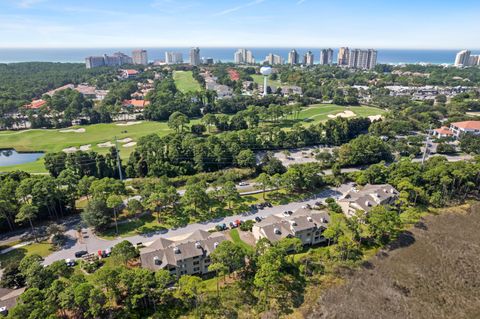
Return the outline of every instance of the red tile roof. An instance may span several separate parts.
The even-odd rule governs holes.
[[[233,69],[229,69],[228,72],[231,80],[234,81],[238,81],[240,79],[240,75],[239,72]]]
[[[443,127],[439,128],[434,130],[434,131],[441,135],[453,135],[453,131],[452,133],[447,127]]]
[[[30,104],[26,105],[25,104],[25,108],[30,109],[37,109],[45,105],[46,105],[47,102],[41,99],[39,100],[33,100]]]
[[[133,99],[131,100],[124,100],[122,104],[124,105],[122,106],[129,106],[131,105],[137,108],[143,108],[146,106],[150,105],[150,101],[140,100]]]
[[[452,125],[459,128],[464,129],[476,130],[480,130],[480,121],[464,121],[462,122],[457,122],[450,124]]]
[[[126,69],[128,70],[123,70],[125,71],[127,75],[137,75],[139,72],[136,70],[130,69]]]

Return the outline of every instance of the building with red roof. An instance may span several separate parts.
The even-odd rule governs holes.
[[[469,134],[480,135],[480,121],[462,121],[464,122],[459,122],[451,123],[450,127],[450,131],[452,131],[454,135],[458,137],[464,134]]]
[[[136,109],[142,109],[149,105],[150,105],[150,101],[142,100],[132,99],[130,100],[124,100],[122,104],[125,107],[132,106]]]
[[[439,137],[460,137],[461,135],[468,134],[480,135],[480,121],[465,121],[461,122],[450,123],[450,127],[443,127],[433,130],[433,135]]]
[[[37,100],[33,100],[31,103],[24,106],[27,109],[38,109],[45,105],[46,105],[47,102],[41,99]]]

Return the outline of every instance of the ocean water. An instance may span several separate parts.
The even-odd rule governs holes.
[[[88,56],[95,55],[111,54],[118,51],[131,55],[132,48],[73,48],[37,49],[32,49],[0,48],[0,63],[29,62],[35,61],[46,62],[84,62],[84,58]],[[378,62],[391,64],[412,63],[453,64],[456,53],[460,50],[417,50],[395,49],[378,49]],[[201,57],[212,57],[215,61],[232,62],[234,53],[238,48],[201,48]],[[149,61],[164,60],[166,51],[182,52],[184,61],[189,61],[189,48],[166,48],[144,48],[148,51]],[[263,61],[270,52],[282,56],[287,60],[288,53],[292,48],[247,48],[251,50],[257,61]],[[310,49],[314,53],[316,62],[320,56],[320,48],[295,48],[301,56]],[[335,61],[338,50],[334,48],[334,59]],[[480,52],[476,52],[472,51],[472,54],[479,54]]]

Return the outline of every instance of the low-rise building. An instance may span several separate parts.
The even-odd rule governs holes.
[[[128,69],[124,70],[121,70],[122,74],[122,78],[128,79],[133,78],[135,78],[139,73],[139,71],[132,69]]]
[[[447,127],[440,127],[442,128],[435,129],[432,131],[432,135],[436,137],[443,138],[449,137],[453,137],[454,135],[454,133]]]
[[[323,211],[317,211],[305,208],[303,208],[294,212],[289,216],[282,216],[272,215],[267,217],[263,220],[253,226],[252,231],[256,241],[265,238],[273,243],[285,238],[297,238],[301,240],[304,245],[313,245],[322,243],[326,240],[323,236],[323,231],[327,228],[330,218],[327,212]]]
[[[338,201],[338,203],[347,217],[351,217],[355,215],[356,211],[363,211],[367,213],[374,207],[380,205],[393,205],[398,198],[399,192],[392,186],[388,184],[378,184],[380,185],[366,184],[361,190],[353,189],[346,194],[343,198]]]
[[[450,127],[450,131],[455,135],[453,136],[459,137],[462,135],[467,134],[480,135],[480,121],[462,121],[464,122],[459,122],[451,123]]]
[[[184,275],[202,275],[210,272],[208,268],[211,263],[210,255],[219,244],[228,239],[221,233],[210,233],[202,230],[198,230],[184,239],[176,241],[162,238],[156,240],[147,247],[140,250],[140,258],[142,267],[152,270],[167,269],[171,275],[178,277]]]
[[[47,104],[47,102],[45,100],[41,99],[37,100],[33,100],[31,103],[24,106],[27,109],[38,109]]]

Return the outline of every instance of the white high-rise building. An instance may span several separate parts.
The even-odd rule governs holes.
[[[181,52],[165,52],[165,63],[168,64],[182,64],[183,62],[183,56]]]
[[[471,51],[467,50],[463,50],[459,52],[458,52],[456,56],[455,62],[455,66],[467,66],[471,63],[470,62]]]
[[[329,48],[330,49],[322,49],[320,53],[320,65],[331,65],[333,62],[333,50]]]
[[[472,55],[470,50],[463,50],[459,52],[458,52],[456,56],[455,62],[455,66],[473,66],[480,65],[480,56],[478,55]]]
[[[245,49],[238,49],[234,54],[234,60],[235,64],[255,64],[255,59],[253,55],[252,51]]]
[[[304,55],[304,59],[303,64],[307,66],[313,66],[314,64],[314,54],[310,51],[309,51]]]
[[[197,47],[193,47],[195,48],[191,48],[190,53],[190,64],[193,66],[197,66],[201,64],[200,53],[200,49]]]
[[[294,65],[298,64],[299,58],[298,52],[294,49],[293,49],[289,52],[288,57],[288,64],[293,65]]]
[[[372,49],[364,50],[354,49],[349,51],[349,57],[347,66],[350,68],[361,69],[372,69],[376,66],[377,56],[377,51]]]
[[[148,55],[146,50],[134,50],[132,53],[132,55],[133,63],[137,65],[148,65]]]
[[[349,61],[349,59],[350,51],[348,47],[341,47],[339,50],[337,58],[337,64],[340,66],[347,66]]]
[[[270,54],[266,56],[265,61],[268,65],[280,65],[284,64],[284,60],[281,56],[270,53]]]

